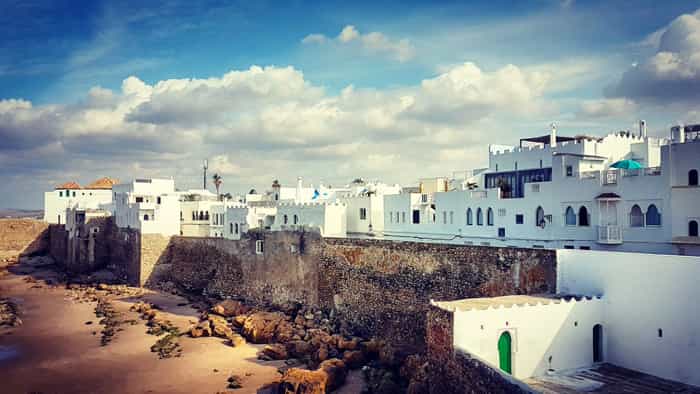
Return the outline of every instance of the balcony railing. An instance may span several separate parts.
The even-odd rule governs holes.
[[[619,225],[602,225],[598,227],[598,243],[605,244],[622,244],[622,234],[621,229]]]

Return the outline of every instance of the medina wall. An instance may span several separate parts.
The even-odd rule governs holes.
[[[463,298],[553,292],[555,285],[555,265],[554,252],[540,249],[496,248],[485,247],[358,239],[324,239],[320,263],[320,298],[326,303],[322,306],[335,308],[358,330],[365,335],[380,333],[384,336],[409,345],[423,346],[425,335],[425,316],[431,299],[454,300]]]
[[[555,270],[554,252],[545,250],[459,246],[371,240],[321,238],[317,232],[291,231],[250,231],[239,240],[212,238],[171,237],[165,246],[161,239],[151,260],[152,266],[142,268],[142,282],[149,286],[156,286],[168,282],[188,291],[213,295],[238,297],[261,303],[283,304],[291,301],[328,309],[335,309],[355,332],[367,336],[377,336],[421,350],[425,343],[425,316],[430,299],[453,300],[467,297],[550,292],[554,290]],[[153,241],[143,236],[140,251],[146,250]],[[256,248],[257,241],[262,241],[263,249],[260,254]]]
[[[694,385],[700,385],[700,375],[696,367],[700,362],[700,314],[696,313],[700,290],[696,282],[700,276],[700,257],[585,251],[557,250],[558,268],[558,292],[586,294],[601,294],[605,300],[605,321],[603,332],[606,343],[605,361],[627,368]]]

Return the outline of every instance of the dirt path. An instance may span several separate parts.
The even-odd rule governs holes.
[[[128,311],[130,306],[141,299],[157,304],[165,312],[164,316],[183,329],[197,319],[197,312],[186,304],[184,298],[148,292],[141,298],[125,296],[111,303],[127,319],[136,319],[138,324],[124,324],[107,346],[100,346],[100,319],[95,316],[95,302],[80,302],[71,296],[71,291],[62,286],[48,286],[42,282],[26,282],[29,276],[9,274],[0,277],[0,296],[14,300],[20,306],[21,327],[0,330],[0,380],[2,393],[215,393],[219,392],[254,393],[258,387],[278,377],[277,369],[283,362],[264,362],[257,360],[256,354],[262,346],[246,344],[235,348],[223,344],[221,339],[212,337],[195,339],[183,336],[178,340],[182,348],[181,358],[160,359],[149,350],[158,338],[146,333],[145,321],[139,319],[137,313]],[[227,390],[227,378],[233,372],[243,379],[243,389]],[[32,277],[52,277],[50,271],[32,273]]]

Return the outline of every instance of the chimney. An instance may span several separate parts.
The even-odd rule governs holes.
[[[642,138],[646,138],[647,136],[647,125],[645,120],[640,120],[639,123],[639,137]]]
[[[551,126],[550,142],[550,146],[553,148],[556,147],[556,127],[555,123],[552,123]]]
[[[297,179],[296,194],[296,202],[301,202],[302,196],[302,188],[303,186],[302,177],[298,177]]]

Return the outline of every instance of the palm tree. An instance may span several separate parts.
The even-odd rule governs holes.
[[[223,182],[223,178],[217,173],[215,173],[212,177],[216,189],[217,199],[221,196],[220,195],[219,193],[220,187]]]

